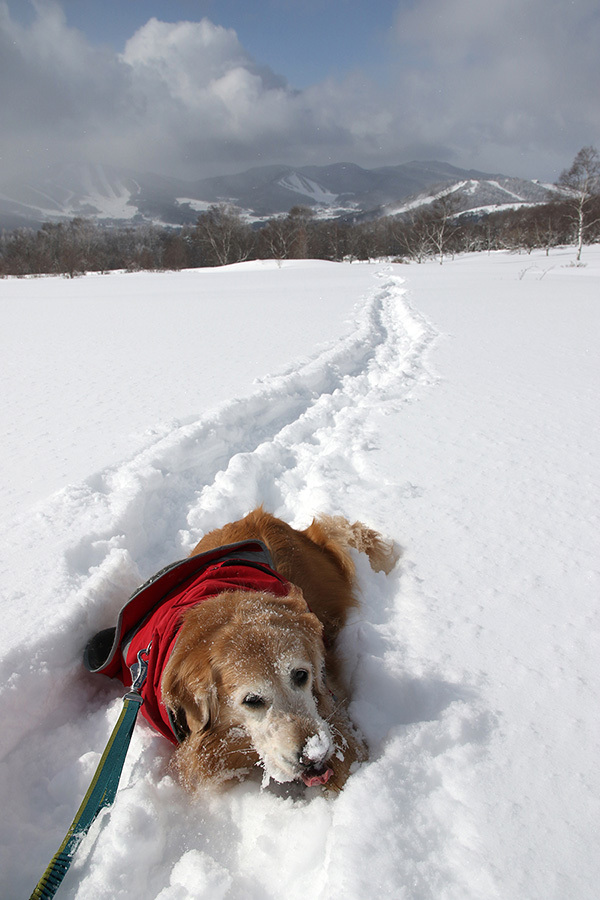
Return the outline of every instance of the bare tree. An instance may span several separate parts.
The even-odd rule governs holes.
[[[278,260],[289,259],[292,255],[292,250],[295,236],[294,231],[290,226],[289,217],[272,217],[260,230],[258,239],[259,251],[259,255],[263,258],[272,258]]]
[[[311,209],[303,206],[293,206],[285,217],[276,216],[269,220],[260,230],[258,237],[259,256],[280,260],[287,259],[305,259],[310,257],[310,239],[312,234],[314,213]]]
[[[310,233],[314,218],[314,211],[306,206],[296,205],[289,210],[288,217],[293,234],[293,258],[302,259],[310,258],[311,254],[310,249]]]
[[[401,246],[407,256],[421,263],[434,252],[430,231],[430,220],[429,213],[420,207],[405,217],[406,227],[403,232],[398,235]]]
[[[451,222],[457,211],[459,205],[455,194],[446,194],[434,200],[427,218],[427,230],[430,243],[439,258],[441,266],[448,248],[451,229]]]
[[[543,205],[540,209],[533,208],[530,213],[530,217],[535,238],[535,246],[545,249],[546,256],[549,256],[550,249],[558,243],[559,233],[557,204],[550,203]]]
[[[217,204],[209,207],[208,211],[199,217],[196,228],[198,242],[201,246],[208,265],[225,265],[246,260],[251,255],[253,244],[251,229],[243,220],[238,209],[230,204]]]
[[[586,231],[594,226],[597,222],[589,221],[589,212],[593,200],[600,192],[600,156],[594,146],[588,146],[581,149],[576,156],[570,168],[562,172],[558,182],[560,186],[567,189],[576,224],[577,262],[581,259],[582,248]]]
[[[335,219],[317,221],[311,225],[310,232],[311,255],[315,258],[340,261],[344,258],[346,251],[348,230],[349,226],[345,223]]]

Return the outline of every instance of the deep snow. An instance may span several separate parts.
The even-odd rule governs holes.
[[[600,248],[588,248],[584,267],[572,266],[573,253],[468,256],[443,265],[244,264],[217,271],[0,281],[0,317],[3,345],[3,472],[0,585],[4,634],[0,673],[1,897],[28,897],[76,812],[120,708],[118,685],[82,672],[80,651],[90,633],[113,622],[119,607],[140,580],[187,552],[203,532],[261,503],[301,527],[318,511],[363,519],[400,543],[403,555],[392,576],[376,575],[357,557],[364,604],[341,638],[355,695],[351,713],[369,740],[372,757],[333,800],[312,789],[299,799],[249,783],[191,801],[168,774],[169,745],[141,724],[136,729],[116,804],[93,828],[59,894],[66,898],[303,898],[578,898],[597,896],[600,777],[599,680],[598,427]]]

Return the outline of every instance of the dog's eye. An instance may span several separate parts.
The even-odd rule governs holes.
[[[294,685],[298,687],[302,687],[306,685],[309,679],[309,672],[305,669],[294,669],[291,674],[291,679]]]
[[[265,702],[261,696],[253,694],[249,694],[242,700],[243,704],[251,708],[256,709],[260,708],[264,706]]]

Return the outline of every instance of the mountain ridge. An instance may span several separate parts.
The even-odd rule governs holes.
[[[212,204],[227,203],[238,207],[250,222],[260,222],[274,216],[286,214],[293,205],[309,206],[321,218],[358,217],[402,214],[428,204],[438,197],[454,193],[457,212],[548,202],[556,193],[557,188],[524,179],[460,168],[438,161],[412,161],[398,165],[367,169],[350,162],[331,163],[326,166],[300,166],[274,165],[253,167],[242,172],[193,180],[133,171],[112,166],[67,163],[49,169],[39,177],[0,187],[0,228],[38,227],[44,223],[81,217],[107,224],[130,221],[133,226],[151,223],[170,226],[193,224],[200,213]]]

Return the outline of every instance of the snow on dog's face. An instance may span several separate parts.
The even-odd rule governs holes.
[[[325,691],[323,680],[324,653],[321,623],[308,609],[300,591],[292,588],[291,594],[283,598],[246,592],[232,592],[210,599],[188,612],[163,679],[163,700],[190,735],[188,739],[200,759],[209,745],[214,753],[214,736],[237,729],[241,733],[240,752],[245,763],[259,760],[267,776],[279,782],[302,780],[307,785],[324,784],[332,773],[327,763],[334,749],[331,731],[318,709]],[[223,759],[223,770],[230,769],[233,760]]]

